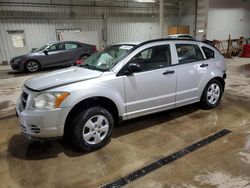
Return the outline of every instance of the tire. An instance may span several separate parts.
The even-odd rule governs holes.
[[[84,54],[80,56],[79,60],[83,60],[83,61],[87,59],[90,55],[86,54]]]
[[[205,88],[202,95],[200,102],[202,108],[207,109],[211,109],[217,107],[220,103],[222,95],[223,92],[221,83],[218,80],[214,79],[210,81],[209,82]]]
[[[93,151],[105,146],[110,139],[114,126],[114,122],[113,117],[109,111],[101,107],[92,107],[82,112],[73,119],[71,126],[72,126],[71,137],[72,142],[76,147],[82,151]]]
[[[40,66],[41,67],[39,62],[34,60],[30,60],[26,62],[24,66],[24,67],[26,71],[31,73],[36,72],[40,70]]]

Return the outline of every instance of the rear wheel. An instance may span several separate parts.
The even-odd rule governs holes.
[[[25,64],[25,70],[28,72],[36,72],[40,70],[40,66],[39,62],[38,62],[34,60],[29,60],[31,61],[27,61]]]
[[[214,108],[219,105],[221,99],[222,93],[222,87],[221,83],[217,80],[213,79],[207,85],[203,92],[203,94],[200,102],[203,108],[208,109]]]
[[[101,107],[92,107],[82,112],[73,119],[72,126],[71,138],[72,140],[74,145],[78,148],[83,151],[92,151],[100,148],[104,146],[109,140],[111,136],[112,130],[113,132],[114,122],[113,117],[109,111]]]

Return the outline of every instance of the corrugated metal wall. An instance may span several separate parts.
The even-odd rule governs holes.
[[[0,19],[0,41],[1,39],[0,46],[0,55],[1,53],[0,61],[9,61],[13,57],[22,54],[15,54],[15,50],[12,50],[12,45],[8,39],[9,38],[7,30],[24,30],[26,47],[27,52],[31,50],[32,48],[36,48],[50,42],[56,41],[56,29],[81,29],[81,31],[99,31],[100,39],[101,44],[101,31],[103,27],[103,19],[94,18],[96,19],[87,18],[85,19]]]
[[[0,61],[8,61],[13,57],[19,54],[14,50],[10,41],[8,38],[7,30],[24,30],[25,34],[26,50],[27,52],[48,42],[56,41],[56,29],[81,29],[81,31],[98,31],[100,36],[100,45],[103,45],[102,36],[102,30],[106,25],[107,29],[107,44],[111,44],[126,41],[135,41],[155,38],[159,37],[158,27],[158,8],[150,4],[140,4],[118,3],[106,5],[106,1],[101,2],[97,7],[96,3],[94,8],[92,5],[93,1],[89,1],[90,5],[82,5],[74,4],[70,6],[66,3],[72,3],[72,1],[59,1],[60,3],[66,5],[48,5],[52,1],[27,1],[22,0],[18,5],[19,1],[15,1],[15,4],[0,4]],[[174,23],[178,14],[178,9],[174,8],[168,10],[166,16],[167,20],[171,22],[171,18]],[[40,2],[39,4],[33,2]],[[77,1],[78,3],[83,1]],[[45,5],[40,4],[41,2]],[[24,2],[27,4],[22,4]]]
[[[139,41],[157,38],[159,37],[159,24],[157,23],[157,19],[154,17],[120,17],[114,18],[116,17],[112,17],[107,19],[108,37],[108,44],[113,44],[118,42],[131,41]]]
[[[190,34],[194,36],[195,36],[195,23],[196,15],[195,17],[196,11],[196,0],[190,0],[188,1],[184,1],[182,4],[180,13],[180,17],[179,24],[182,25],[189,25],[190,27]]]
[[[196,23],[197,21],[196,37],[199,39],[206,38],[207,32],[207,26],[208,14],[209,4],[209,0],[198,0],[197,15],[196,20],[197,18]],[[204,32],[201,32],[202,31]]]

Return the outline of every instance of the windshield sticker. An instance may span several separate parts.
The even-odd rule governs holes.
[[[133,48],[133,46],[124,45],[118,48],[124,50],[129,50]]]

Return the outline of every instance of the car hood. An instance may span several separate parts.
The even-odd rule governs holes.
[[[29,54],[22,54],[24,55],[17,56],[12,58],[11,60],[13,60],[25,57]]]
[[[23,58],[34,57],[32,56],[39,54],[37,53],[33,53],[32,52],[18,56],[12,58],[11,60],[20,59],[20,58],[25,59]]]
[[[55,87],[77,82],[91,79],[99,77],[102,75],[102,72],[83,68],[77,67],[72,67],[57,71],[56,71],[38,76],[25,81],[24,85],[29,88],[33,90],[39,91],[47,89],[50,89]]]

